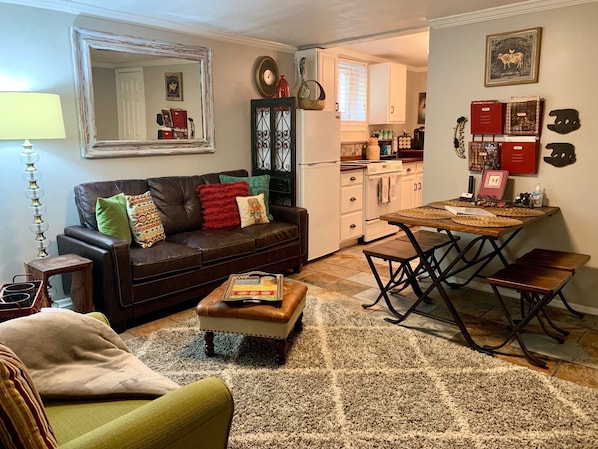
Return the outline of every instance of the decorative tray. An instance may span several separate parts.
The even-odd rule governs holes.
[[[446,210],[427,207],[421,207],[417,208],[398,210],[396,213],[399,215],[411,218],[434,219],[444,219],[453,217],[454,215],[450,212]]]
[[[497,216],[498,217],[475,216],[454,216],[450,219],[455,222],[464,225],[478,227],[508,227],[518,225],[523,223],[523,221],[512,218]]]
[[[258,271],[254,271],[241,274],[230,274],[228,284],[225,290],[223,298],[223,302],[230,303],[238,303],[242,304],[247,303],[274,303],[282,301],[283,297],[283,274],[275,274]]]

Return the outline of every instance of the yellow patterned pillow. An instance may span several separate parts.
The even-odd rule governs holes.
[[[243,197],[237,196],[236,199],[239,211],[241,222],[241,229],[255,224],[265,223],[269,223],[264,200],[264,193],[258,194],[260,195]]]
[[[29,375],[25,366],[12,350],[6,346],[0,344],[0,446],[7,449],[17,448],[40,449],[54,448],[58,445],[49,422],[39,395]]]
[[[165,233],[157,208],[154,202],[150,191],[140,195],[126,195],[126,200],[127,212],[134,241],[144,248],[149,248],[154,244],[165,239]]]

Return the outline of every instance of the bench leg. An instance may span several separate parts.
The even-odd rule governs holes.
[[[214,332],[208,331],[207,330],[204,334],[204,339],[205,343],[204,348],[205,354],[209,357],[213,356],[215,354],[214,347]]]
[[[300,315],[295,323],[294,328],[295,331],[299,333],[300,332],[303,330],[303,320],[302,322],[303,317],[303,313],[300,314],[302,315]]]

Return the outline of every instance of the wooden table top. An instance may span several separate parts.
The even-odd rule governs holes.
[[[545,213],[544,215],[524,217],[512,217],[522,222],[520,224],[504,227],[483,227],[466,225],[454,222],[451,218],[436,219],[428,218],[414,218],[400,215],[396,212],[380,216],[380,219],[386,221],[391,224],[399,224],[399,223],[416,226],[424,226],[439,229],[486,236],[496,238],[510,233],[516,230],[555,214],[560,211],[560,207],[546,206],[538,209]],[[426,208],[430,206],[422,206]]]

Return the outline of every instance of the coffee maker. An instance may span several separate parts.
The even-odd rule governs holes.
[[[413,139],[412,148],[418,150],[423,150],[424,148],[424,142],[425,128],[424,126],[414,129],[413,135]]]

